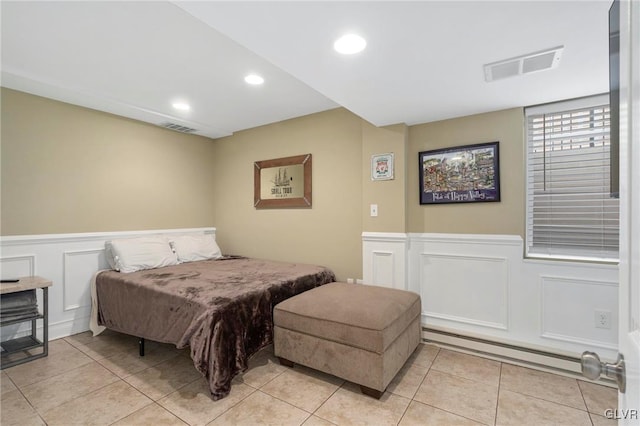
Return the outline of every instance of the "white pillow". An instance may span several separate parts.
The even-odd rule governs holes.
[[[173,237],[171,243],[180,263],[187,262],[210,259],[217,259],[222,257],[221,251],[215,240],[213,235],[209,234],[202,234],[200,235],[185,235]]]
[[[116,257],[113,252],[111,245],[111,241],[106,241],[105,244],[105,251],[106,259],[110,267],[115,270],[119,270],[117,266],[117,261]]]
[[[144,237],[115,240],[106,243],[107,259],[114,269],[124,273],[179,264],[176,255],[171,248],[168,239],[162,236],[156,237]]]

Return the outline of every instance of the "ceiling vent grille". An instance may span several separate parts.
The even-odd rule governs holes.
[[[562,55],[563,46],[559,46],[553,48],[492,63],[484,65],[485,82],[489,82],[515,76],[554,68],[558,65]]]
[[[197,131],[197,129],[192,128],[174,123],[168,122],[164,122],[159,124],[159,126],[172,130],[177,131],[183,133],[192,133]]]

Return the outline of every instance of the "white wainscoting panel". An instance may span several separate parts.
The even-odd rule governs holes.
[[[22,276],[33,276],[35,269],[35,255],[31,254],[28,255],[5,257],[0,258],[0,270],[3,278],[17,277]]]
[[[507,258],[449,254],[421,253],[420,278],[420,292],[423,303],[423,315],[430,318],[435,318],[506,330],[508,326],[508,263]],[[439,297],[432,297],[435,293]]]
[[[373,271],[373,278],[371,284],[383,286],[391,284],[393,287],[395,274],[395,256],[393,252],[389,251],[374,250],[372,253],[373,255],[372,261]]]
[[[541,322],[541,336],[545,338],[586,345],[613,350],[617,350],[618,318],[617,312],[618,300],[618,288],[617,283],[584,279],[569,278],[543,275],[540,279],[542,305]],[[610,313],[610,328],[606,329],[595,327],[595,311],[605,311]]]
[[[363,242],[363,284],[375,285],[393,288],[406,289],[406,265],[407,243],[407,235],[400,233],[382,233],[366,232],[362,234]]]
[[[96,271],[108,268],[104,248],[106,241],[116,239],[155,235],[198,234],[211,234],[215,236],[215,228],[191,228],[160,230],[92,233],[9,236],[0,238],[0,261],[2,279],[37,275],[53,281],[53,285],[49,289],[49,338],[54,339],[89,330],[90,302],[90,281]],[[20,326],[2,327],[2,340],[7,340],[23,333],[28,329],[28,325]],[[41,306],[40,290],[38,291],[38,302]],[[42,336],[42,330],[38,330],[38,335]],[[37,325],[41,328],[41,320]]]
[[[525,259],[522,237],[512,235],[430,234],[402,234],[364,233],[363,238],[363,278],[372,283],[389,281],[391,276],[395,277],[392,286],[420,293],[422,300],[422,323],[424,327],[521,347],[577,357],[585,350],[597,351],[603,359],[612,360],[616,359],[618,308],[617,304],[618,276],[618,265],[560,261]],[[611,311],[611,329],[602,329],[595,326],[595,310]],[[397,256],[405,256],[404,287],[398,285],[402,267]]]
[[[106,259],[104,247],[84,250],[70,251],[64,252],[63,277],[63,299],[64,301],[63,310],[67,311],[84,308],[90,310],[91,306],[91,300],[90,283],[92,278],[96,271],[110,268]]]

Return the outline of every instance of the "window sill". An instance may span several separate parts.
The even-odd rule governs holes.
[[[569,255],[528,253],[524,258],[525,261],[540,262],[563,262],[572,263],[591,264],[601,266],[603,265],[608,266],[617,267],[619,264],[619,259],[590,257],[586,256],[569,256]]]

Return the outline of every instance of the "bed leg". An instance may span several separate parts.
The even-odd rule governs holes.
[[[145,339],[143,338],[139,338],[139,356],[141,356],[141,357],[145,355]]]

